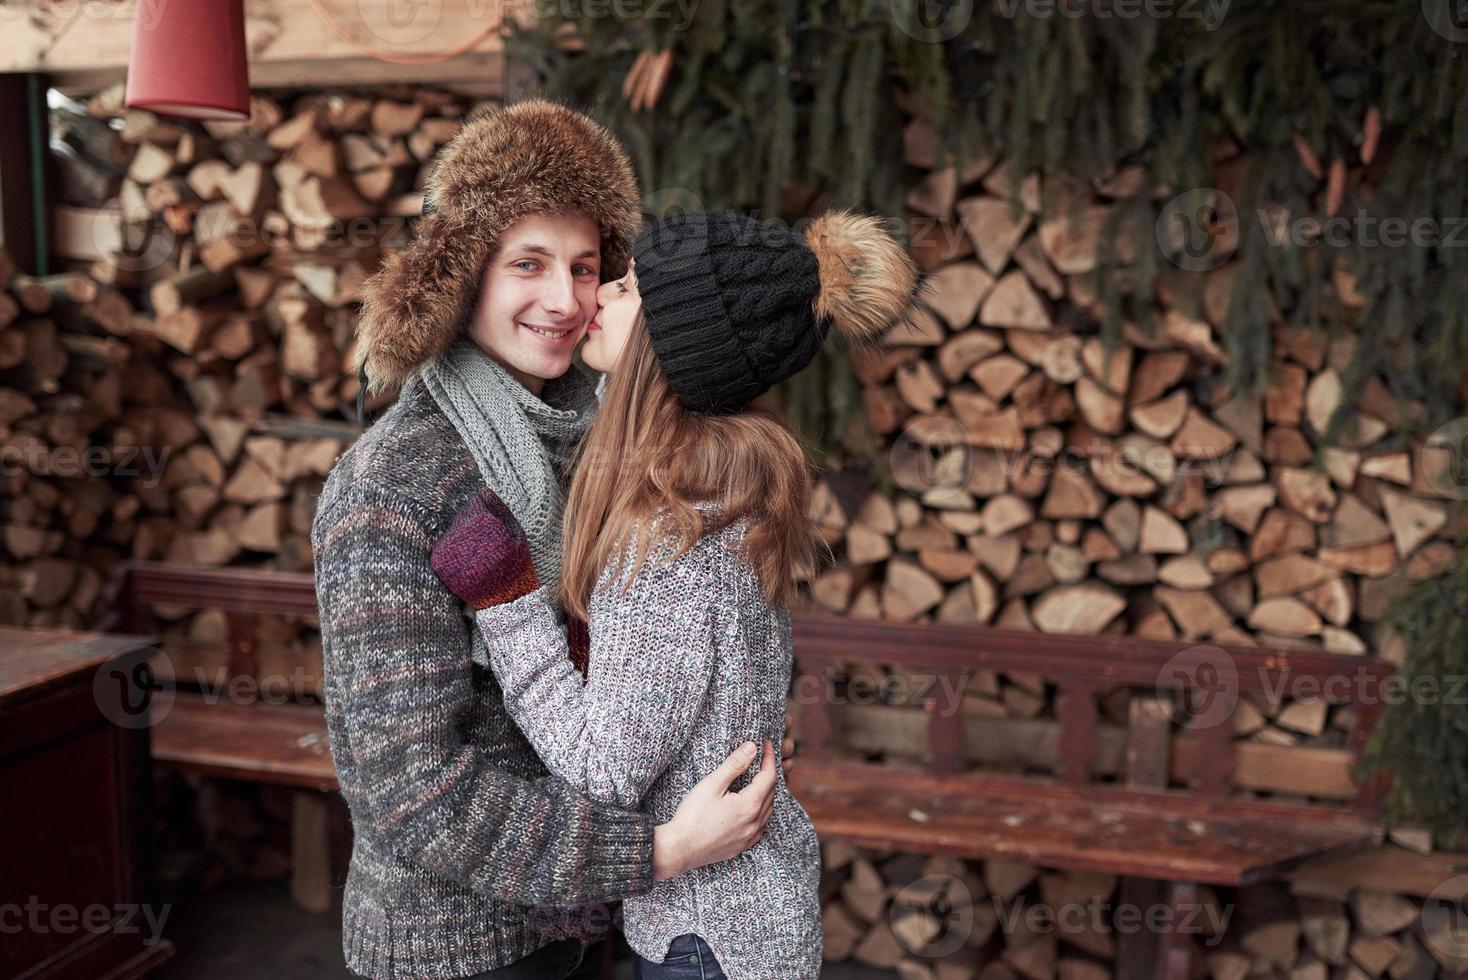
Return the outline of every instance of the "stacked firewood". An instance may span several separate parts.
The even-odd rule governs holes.
[[[1094,272],[1114,199],[1134,190],[1134,174],[1101,181],[1085,200],[989,160],[933,170],[910,194],[913,252],[932,277],[932,314],[859,364],[870,421],[888,450],[896,492],[853,501],[821,488],[815,510],[839,561],[812,581],[813,600],[833,612],[908,620],[976,621],[1050,631],[1111,632],[1236,644],[1311,644],[1347,653],[1388,644],[1370,631],[1392,594],[1441,568],[1463,528],[1448,526],[1449,498],[1423,446],[1397,440],[1422,407],[1394,402],[1381,378],[1371,378],[1343,439],[1324,447],[1323,434],[1343,396],[1342,372],[1355,340],[1278,330],[1272,385],[1262,397],[1230,392],[1220,379],[1225,357],[1219,338],[1235,267],[1213,269],[1197,317],[1163,292],[1153,332],[1128,324],[1114,348],[1101,340]],[[353,337],[352,305],[384,249],[400,241],[428,160],[458,128],[463,99],[419,87],[370,95],[311,93],[290,100],[257,98],[249,124],[180,125],[122,107],[116,87],[91,99],[87,113],[105,132],[73,122],[71,143],[111,179],[129,253],[110,252],[91,263],[80,310],[85,325],[69,343],[87,343],[106,356],[141,348],[203,432],[169,432],[176,470],[166,480],[195,536],[172,555],[215,564],[240,558],[230,526],[245,522],[256,552],[300,545],[281,520],[297,476],[320,470],[329,444],[297,445],[306,433],[349,441],[352,428],[312,429],[315,420],[349,418],[358,383],[346,370]],[[936,140],[917,122],[905,134],[911,164],[933,167]],[[1359,302],[1345,276],[1336,276],[1338,303]],[[144,540],[137,551],[168,556],[168,544]]]
[[[1250,977],[1288,977],[1292,980],[1364,980],[1371,977],[1413,980],[1460,976],[1468,967],[1468,948],[1455,930],[1454,908],[1462,889],[1450,895],[1424,897],[1343,884],[1327,875],[1299,873],[1292,880],[1231,889],[1200,888],[1194,902],[1174,914],[1161,903],[1135,903],[1123,897],[1119,879],[1109,874],[1041,869],[1021,861],[968,862],[950,857],[925,857],[850,847],[840,842],[825,845],[822,876],[824,956],[828,962],[854,961],[908,980],[1128,980],[1152,975],[1151,961],[1126,954],[1127,942],[1176,922],[1194,950],[1195,977],[1228,980]],[[1412,859],[1412,850],[1392,848],[1398,854]]]
[[[1090,275],[1101,259],[1112,196],[1131,186],[1119,177],[1082,205],[1062,198],[1042,216],[1040,176],[1016,180],[1004,165],[981,161],[960,177],[950,168],[934,172],[909,198],[915,253],[932,277],[931,314],[860,363],[870,423],[887,440],[897,495],[867,499],[847,513],[828,493],[815,510],[844,561],[816,581],[815,598],[829,610],[891,619],[996,622],[1054,632],[1114,632],[1235,644],[1283,643],[1357,654],[1390,595],[1442,567],[1466,528],[1447,526],[1454,485],[1445,478],[1446,457],[1404,437],[1425,409],[1393,399],[1383,377],[1370,378],[1338,441],[1324,438],[1343,396],[1343,372],[1357,343],[1354,336],[1325,337],[1279,326],[1269,387],[1260,395],[1231,391],[1224,383],[1220,333],[1237,268],[1227,263],[1207,273],[1201,316],[1190,315],[1161,296],[1152,332],[1128,322],[1112,349],[1100,337],[1101,304]],[[915,122],[907,134],[912,163],[931,161],[932,141]],[[1344,275],[1335,277],[1337,303],[1360,303]]]
[[[882,442],[894,490],[862,494],[835,479],[819,486],[811,508],[835,560],[813,571],[811,599],[830,613],[895,620],[976,623],[1047,632],[1107,633],[1230,646],[1312,647],[1338,653],[1400,656],[1400,643],[1378,624],[1391,597],[1444,568],[1468,527],[1450,519],[1456,494],[1447,449],[1420,441],[1424,406],[1395,399],[1382,376],[1367,378],[1363,395],[1337,420],[1355,335],[1326,336],[1277,323],[1267,389],[1256,395],[1228,388],[1222,331],[1239,266],[1224,253],[1214,269],[1162,277],[1151,329],[1125,320],[1114,344],[1101,335],[1107,309],[1093,273],[1110,256],[1106,276],[1127,276],[1125,236],[1109,254],[1106,236],[1122,197],[1136,192],[1136,174],[1124,173],[1081,190],[1056,178],[1015,174],[1001,161],[934,168],[907,198],[913,253],[930,277],[930,310],[858,361],[869,421]],[[1349,720],[1320,700],[1246,704],[1240,735],[1272,744],[1336,744]],[[1049,711],[1045,685],[1036,678],[990,678],[966,700],[982,715],[1028,719]],[[905,133],[910,164],[933,169],[936,139],[917,121]],[[1330,302],[1360,305],[1348,276],[1338,272]],[[1199,284],[1200,309],[1188,311],[1184,282]]]
[[[931,314],[857,362],[869,420],[891,465],[892,492],[855,492],[835,476],[819,484],[812,509],[835,561],[810,572],[810,600],[832,613],[910,621],[968,622],[1051,632],[1099,632],[1228,645],[1298,646],[1400,657],[1400,642],[1377,626],[1391,596],[1442,568],[1466,529],[1451,521],[1452,486],[1441,454],[1409,438],[1422,406],[1395,401],[1382,377],[1369,379],[1337,441],[1326,442],[1355,340],[1277,328],[1269,390],[1256,396],[1227,389],[1222,329],[1237,267],[1228,261],[1207,272],[1200,307],[1190,308],[1183,289],[1158,291],[1155,330],[1128,323],[1111,346],[1098,329],[1106,311],[1092,274],[1105,259],[1104,228],[1136,178],[1125,172],[1078,192],[985,159],[957,171],[937,165],[932,134],[916,123],[905,133],[910,163],[931,171],[909,198],[913,253],[932,279]],[[76,268],[42,279],[20,276],[0,257],[0,623],[75,626],[95,623],[108,570],[124,558],[309,570],[307,531],[323,476],[354,435],[353,307],[383,252],[403,240],[432,153],[456,132],[467,103],[451,93],[406,89],[257,99],[249,124],[177,124],[122,108],[119,88],[101,93],[67,125],[70,219],[58,239],[78,246]],[[849,850],[827,847],[827,952],[918,977],[1111,977],[1106,936],[1039,936],[1004,926],[1000,906],[1114,894],[1110,880],[989,862],[982,865]],[[1211,976],[1425,976],[1457,969],[1428,934],[1438,920],[1357,891],[1309,892],[1249,893],[1217,948],[1199,946]],[[1334,800],[1349,798],[1348,711],[1317,698],[1247,699],[1235,713],[1241,787],[1266,793]],[[1042,676],[979,673],[963,693],[965,759],[977,765],[1040,771],[1055,766],[1054,688]],[[901,762],[922,759],[925,710],[879,683],[880,703],[844,705],[838,712],[840,751]],[[307,624],[262,624],[262,672],[288,673],[303,660],[318,684],[319,640]],[[226,625],[211,613],[175,617],[179,678],[215,677],[227,663],[188,660],[180,649],[221,650]],[[963,953],[929,956],[945,936],[912,902],[960,904],[936,875],[962,880],[974,911]],[[1096,772],[1118,771],[1128,715],[1127,691],[1102,692]],[[1359,304],[1348,276],[1336,274],[1334,303]],[[890,666],[852,667],[901,681]],[[1256,903],[1261,919],[1246,928],[1243,909]]]
[[[109,156],[124,158],[105,220],[118,220],[122,248],[105,251],[88,268],[95,280],[136,288],[147,316],[137,328],[163,341],[176,356],[171,366],[198,414],[252,418],[273,410],[304,418],[340,417],[357,393],[357,379],[346,371],[355,326],[351,308],[384,250],[407,239],[406,216],[417,215],[426,168],[439,147],[457,133],[466,104],[459,98],[429,89],[392,90],[375,95],[304,94],[292,99],[254,98],[250,122],[184,126],[120,106],[120,91],[114,87],[91,99],[89,117],[111,121]]]
[[[106,580],[117,561],[128,559],[310,571],[309,527],[323,478],[356,434],[357,379],[349,371],[360,286],[386,249],[406,239],[428,163],[470,106],[463,97],[421,87],[256,96],[249,124],[177,123],[121,107],[121,86],[52,110],[53,148],[62,179],[53,224],[66,271],[40,279],[16,275],[7,259],[0,265],[0,623],[91,628],[107,610]],[[159,678],[215,697],[309,704],[321,694],[321,645],[314,624],[261,616],[254,625],[254,676],[239,677],[222,614],[157,607],[164,654],[153,662]],[[180,837],[201,828],[203,839],[169,844],[169,855],[204,857],[204,884],[226,875],[272,878],[290,871],[290,806],[269,789],[190,778],[170,810]]]
[[[72,257],[70,270],[40,279],[16,275],[8,259],[0,269],[0,448],[5,455],[3,622],[77,626],[95,620],[106,574],[116,559],[131,558],[208,565],[243,564],[309,571],[309,523],[323,477],[355,435],[356,377],[349,371],[359,290],[384,251],[409,235],[406,216],[417,214],[427,162],[458,130],[464,99],[423,87],[354,95],[311,92],[290,98],[256,97],[249,123],[177,123],[121,106],[120,85],[53,119],[68,206],[57,212],[59,248]]]
[[[224,564],[238,559],[297,569],[309,569],[309,526],[319,486],[353,427],[256,409],[238,414],[199,411],[187,401],[187,383],[204,378],[200,361],[224,367],[222,358],[184,357],[153,331],[156,319],[137,309],[121,292],[76,272],[42,277],[8,276],[0,307],[0,452],[5,492],[0,506],[7,581],[0,620],[23,625],[80,627],[95,621],[110,568],[120,559],[163,560],[194,564]],[[265,392],[242,374],[235,384],[236,409]],[[267,361],[251,346],[257,365]],[[260,345],[274,360],[274,347]]]
[[[61,275],[40,279],[16,274],[8,255],[0,249],[0,488],[0,546],[6,559],[0,566],[0,623],[74,628],[89,623],[103,590],[105,571],[123,549],[111,529],[141,517],[141,501],[97,474],[144,468],[147,461],[132,451],[127,425],[146,424],[150,408],[157,406],[155,376],[144,370],[129,375],[122,368],[130,356],[124,344],[74,327],[112,318],[120,310],[131,315],[125,300],[117,308],[114,294],[82,275]],[[124,388],[128,387],[139,410],[124,420]]]

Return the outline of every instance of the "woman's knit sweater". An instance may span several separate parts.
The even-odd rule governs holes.
[[[673,542],[662,538],[625,592],[630,566],[629,554],[603,572],[590,598],[590,672],[585,682],[566,656],[564,634],[548,587],[510,603],[481,609],[477,615],[508,710],[551,771],[601,802],[624,807],[643,806],[656,821],[667,821],[698,780],[744,740],[781,742],[792,659],[789,610],[765,603],[754,571],[736,551],[747,526],[742,520],[705,536],[672,562]],[[624,902],[625,934],[637,953],[661,963],[672,938],[694,932],[709,943],[730,980],[799,980],[819,975],[822,939],[818,893],[820,851],[811,821],[778,775],[773,813],[761,842],[736,858],[654,884],[652,891]]]
[[[319,499],[311,534],[323,646],[326,719],[340,789],[350,809],[354,838],[342,912],[346,964],[353,972],[374,978],[450,978],[467,976],[521,959],[556,936],[552,914],[532,906],[571,906],[643,893],[651,887],[653,826],[646,815],[593,800],[548,772],[507,713],[494,675],[472,661],[477,633],[464,605],[444,587],[430,566],[430,549],[463,505],[485,483],[464,442],[422,384],[412,380],[389,411],[349,448],[334,467]],[[555,657],[565,658],[564,639],[553,644]]]

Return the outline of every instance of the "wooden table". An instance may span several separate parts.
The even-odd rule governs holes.
[[[0,868],[0,976],[51,980],[141,977],[172,957],[173,945],[157,934],[168,910],[149,902],[146,864],[151,826],[151,784],[147,661],[156,647],[156,637],[0,627]]]

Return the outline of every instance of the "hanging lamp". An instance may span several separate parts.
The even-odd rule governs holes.
[[[250,101],[243,0],[139,0],[126,87],[125,105],[158,113],[193,119],[243,121],[250,117]]]

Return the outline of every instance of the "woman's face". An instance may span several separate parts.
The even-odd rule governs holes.
[[[632,330],[641,309],[641,299],[637,289],[635,268],[630,262],[628,273],[621,279],[602,284],[598,289],[596,297],[599,308],[587,329],[586,340],[581,349],[582,360],[593,370],[608,374],[613,368]]]

